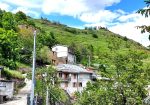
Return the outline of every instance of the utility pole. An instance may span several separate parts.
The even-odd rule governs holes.
[[[79,79],[78,76],[79,78],[79,73],[77,73],[77,92],[79,92]]]
[[[33,53],[33,62],[32,67],[33,65],[32,72],[32,78],[31,91],[30,101],[30,105],[34,105],[33,101],[34,103],[34,94],[35,80],[35,67],[36,53],[36,29],[33,34],[34,34],[34,40]]]
[[[76,62],[76,56],[74,54],[74,64],[78,64]]]
[[[90,54],[88,57],[88,62],[89,62],[88,66],[90,67],[91,63]]]
[[[48,90],[48,86],[47,86],[46,99],[46,105],[49,105],[49,95]]]

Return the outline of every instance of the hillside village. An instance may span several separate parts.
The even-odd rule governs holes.
[[[76,62],[76,58],[75,56],[68,47],[61,45],[56,45],[52,47],[51,58],[53,65],[55,65],[57,70],[57,74],[58,76],[61,80],[60,87],[65,90],[66,90],[68,94],[72,97],[73,97],[75,92],[81,92],[86,86],[87,82],[94,80],[94,79],[95,74],[94,71],[87,68],[81,65],[77,65]]]
[[[116,34],[110,31],[105,27],[99,26],[89,27],[85,27],[85,29],[81,29],[73,28],[56,21],[51,21],[46,18],[35,19],[20,11],[16,13],[9,12],[0,9],[0,104],[5,105],[80,105],[150,105],[150,56],[150,51],[149,47],[145,47],[138,42],[127,38],[127,37]],[[149,28],[144,29],[148,30]]]

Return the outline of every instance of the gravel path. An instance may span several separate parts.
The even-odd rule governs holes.
[[[4,105],[27,105],[27,94],[30,93],[31,89],[31,80],[26,80],[26,86],[21,89],[15,97],[15,99],[11,101],[9,101],[5,103],[1,104]]]

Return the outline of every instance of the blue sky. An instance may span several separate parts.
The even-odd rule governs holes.
[[[143,25],[150,25],[149,17],[145,19],[145,18],[139,14],[136,14],[136,11],[141,8],[145,8],[146,6],[144,2],[144,0],[0,0],[0,8],[1,8],[7,11],[11,11],[11,12],[15,13],[20,10],[27,14],[28,15],[34,18],[38,18],[43,17],[53,21],[58,21],[71,27],[80,28],[82,29],[86,26],[101,26],[106,27],[111,31],[134,40],[146,46],[150,45],[150,41],[148,41],[148,33],[142,34],[139,32],[141,31],[136,29],[136,26]]]

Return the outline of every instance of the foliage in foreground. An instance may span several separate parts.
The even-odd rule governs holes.
[[[138,13],[145,16],[145,18],[148,18],[150,14],[150,0],[144,0],[145,4],[146,2],[147,7],[143,9],[138,10],[137,13]],[[150,26],[142,25],[143,26],[139,26],[136,28],[140,28],[142,33],[148,32],[149,34],[150,32]],[[148,38],[150,41],[150,34]]]
[[[93,83],[88,83],[87,88],[81,93],[77,93],[77,100],[75,104],[76,105],[142,105],[144,104],[143,101],[147,96],[147,91],[145,90],[147,86],[149,81],[149,77],[150,76],[146,75],[150,73],[149,69],[147,69],[143,68],[143,64],[142,61],[143,57],[142,54],[140,54],[136,52],[132,52],[125,55],[119,54],[118,55],[114,60],[114,64],[115,64],[111,69],[115,70],[115,74],[110,74],[107,70],[106,68],[106,71],[100,71],[102,72],[100,73],[109,78],[111,78],[112,79],[107,81],[103,80],[99,80]]]
[[[59,84],[58,78],[57,78],[56,74],[56,70],[54,68],[50,67],[46,68],[41,68],[37,70],[36,75],[36,82],[35,93],[42,97],[44,100],[45,103],[46,93],[46,91],[48,87],[49,91],[48,93],[50,97],[49,100],[50,103],[53,104],[57,102],[58,103],[65,103],[65,105],[69,105],[66,103],[68,103],[67,100],[68,102],[68,97],[64,91],[65,90],[60,89]]]

